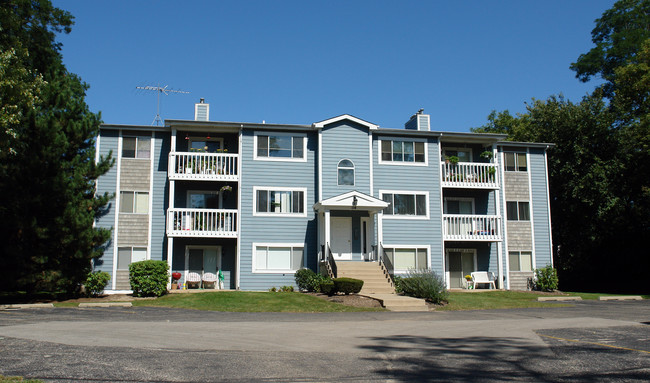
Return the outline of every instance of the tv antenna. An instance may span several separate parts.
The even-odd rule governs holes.
[[[169,89],[167,84],[163,88],[159,85],[156,86],[136,86],[136,89],[151,91],[155,91],[157,94],[157,112],[155,117],[151,124],[152,125],[158,125],[162,124],[162,120],[160,116],[160,94],[168,95],[171,93],[189,94],[191,92],[179,90]]]

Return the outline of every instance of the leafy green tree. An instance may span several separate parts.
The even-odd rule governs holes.
[[[22,290],[75,291],[85,279],[91,267],[91,260],[102,255],[102,245],[110,238],[110,231],[92,228],[96,215],[102,213],[111,196],[107,195],[95,196],[95,181],[113,165],[111,157],[95,159],[94,137],[98,134],[100,116],[91,112],[83,99],[88,86],[75,75],[68,72],[62,62],[59,43],[55,41],[56,33],[69,32],[74,20],[69,13],[56,8],[48,1],[13,0],[0,2],[0,55],[3,67],[0,86],[16,86],[14,94],[3,94],[1,100],[3,142],[0,157],[0,194],[3,200],[0,210],[0,268],[3,272],[7,290]]]

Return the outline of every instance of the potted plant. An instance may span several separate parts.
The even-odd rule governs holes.
[[[177,272],[174,272],[171,274],[172,278],[172,282],[171,286],[172,290],[174,290],[178,288],[178,279],[179,281],[181,277],[181,273]]]
[[[449,163],[453,165],[457,165],[459,161],[459,157],[457,156],[448,156],[446,159]]]
[[[491,161],[493,157],[493,153],[491,151],[485,150],[479,156],[488,162],[490,162]]]

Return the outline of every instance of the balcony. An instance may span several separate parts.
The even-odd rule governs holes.
[[[453,241],[502,241],[501,228],[501,217],[492,215],[449,215],[445,214],[443,217],[443,229],[444,227],[443,239]]]
[[[238,154],[214,153],[192,152],[171,152],[169,155],[169,162],[168,175],[170,180],[189,180],[212,181],[239,181],[238,168]]]
[[[499,189],[498,174],[498,164],[489,163],[460,162],[456,164],[442,162],[441,164],[442,182],[442,187],[463,188],[494,189]]]
[[[199,209],[177,208],[170,208],[167,213],[167,235],[170,237],[209,237],[232,238],[237,237],[237,210],[215,209]]]

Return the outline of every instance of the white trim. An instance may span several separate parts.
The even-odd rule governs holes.
[[[237,235],[236,239],[235,262],[235,279],[235,289],[240,290],[241,248],[241,216],[242,208],[241,204],[242,196],[242,187],[241,187],[243,160],[243,156],[242,152],[243,148],[243,136],[241,128],[238,133],[238,153],[240,154],[240,158],[238,161],[238,173],[240,176],[238,186],[237,210],[240,217],[237,221]]]
[[[428,167],[428,140],[424,139],[410,138],[402,137],[404,138],[392,137],[378,137],[378,152],[377,156],[378,164],[382,165],[397,166],[417,166]],[[392,152],[392,141],[411,142],[417,142],[424,143],[424,162],[420,162],[398,161],[384,161],[382,158],[382,147],[381,141],[391,141],[391,154]],[[414,157],[415,155],[415,146],[414,148]]]
[[[176,128],[172,128],[171,131],[171,137],[170,148],[170,152],[176,152],[177,131],[177,129]]]
[[[117,193],[120,194],[120,204],[121,202],[121,193],[133,193],[134,198],[133,199],[133,207],[135,211],[136,207],[136,202],[137,198],[136,193],[147,193],[149,202],[148,205],[148,209],[150,209],[151,205],[151,195],[150,191],[136,190],[122,190]],[[138,213],[134,211],[131,212],[122,212],[121,210],[121,206],[118,206],[118,213],[120,214],[131,215],[137,215],[142,216],[151,214],[149,210],[147,213]],[[151,190],[151,185],[150,188]]]
[[[500,289],[504,289],[504,281],[503,276],[504,270],[503,266],[502,241],[498,241],[496,244],[497,248],[497,256],[498,278],[498,285]],[[494,190],[495,196],[494,200],[495,204],[495,211],[497,216],[501,218],[500,194],[501,188],[496,188],[498,189]],[[492,147],[492,152],[495,164],[497,166],[499,165],[497,155],[498,155],[495,143]]]
[[[150,175],[149,196],[148,219],[148,231],[147,254],[147,259],[151,259],[152,230],[153,206],[153,195],[154,173],[154,159],[155,137],[156,133],[152,132],[150,143]],[[162,260],[162,254],[161,257]]]
[[[521,253],[524,252],[530,252],[531,254],[531,266],[532,270],[518,270],[514,270],[514,272],[534,272],[534,271],[536,268],[534,264],[533,262],[532,264],[532,257],[533,251],[531,250],[509,250],[509,252],[518,253],[519,262],[520,268],[521,269]],[[509,256],[508,258],[510,258],[510,253]]]
[[[445,251],[445,263],[449,265],[449,252],[472,253],[474,262],[473,271],[477,271],[478,264],[477,249],[475,248],[446,248]],[[446,281],[446,285],[447,289],[450,289],[450,272],[448,269],[444,269],[444,272]],[[462,267],[462,258],[461,260],[461,269]]]
[[[337,164],[337,186],[355,186],[356,184],[356,167],[353,161],[348,158],[342,158]],[[348,161],[352,163],[352,167],[346,167],[342,168],[348,170],[352,169],[353,171],[353,184],[350,185],[346,184],[340,184],[339,170],[341,169],[340,163],[343,161]]]
[[[545,178],[546,183],[547,209],[548,218],[549,234],[550,254],[551,266],[554,267],[553,252],[553,240],[551,220],[550,197],[549,185],[548,164],[547,153],[548,152],[544,151]]]
[[[512,150],[507,150],[502,152],[503,156],[503,160],[502,164],[504,171],[508,172],[519,173],[526,173],[524,172],[530,173],[530,159],[528,153],[529,153],[529,149],[527,146],[526,151],[527,152]],[[515,166],[515,170],[506,170],[505,155],[507,153],[522,154],[526,154],[526,158],[527,164],[526,171],[520,171],[519,169],[518,158],[516,155],[514,156]]]
[[[252,245],[251,268],[252,273],[257,274],[294,274],[297,270],[286,269],[284,270],[276,270],[268,269],[256,270],[255,266],[256,264],[256,247],[260,246],[262,247],[266,246],[267,247],[277,248],[282,247],[290,247],[293,254],[293,248],[298,247],[303,248],[303,266],[306,265],[306,261],[307,243],[272,243],[264,242],[266,243],[253,242]]]
[[[120,130],[120,140],[121,142],[123,138],[136,138],[136,140],[135,157],[123,157],[122,154],[123,154],[121,149],[122,145],[120,145],[120,149],[119,156],[121,158],[126,158],[129,160],[150,160],[153,156],[153,154],[150,150],[150,158],[146,158],[138,157],[138,142],[140,138],[144,138],[149,137],[151,142],[152,141],[153,135],[132,134],[132,135],[127,134],[126,136],[122,136],[122,130]]]
[[[411,220],[427,220],[430,218],[429,205],[429,191],[417,191],[395,190],[386,190],[380,189],[379,192],[380,199],[383,200],[383,194],[396,194],[419,195],[425,195],[425,204],[426,202],[425,210],[426,214],[425,216],[419,215],[399,215],[391,214],[393,215],[386,214],[383,219],[394,219],[398,220],[402,219]],[[417,201],[415,207],[417,213]]]
[[[115,290],[116,286],[117,261],[118,257],[118,231],[120,208],[121,201],[120,200],[120,183],[121,171],[122,149],[122,132],[121,128],[118,132],[117,162],[116,175],[116,188],[115,207],[114,212],[115,216],[114,220],[113,247],[114,251],[113,255],[112,276],[112,289]]]
[[[370,129],[373,130],[377,129],[379,126],[350,115],[348,114],[345,114],[335,117],[322,121],[314,123],[313,126],[317,128],[322,128],[327,125],[340,121],[349,120],[361,125],[365,126]]]
[[[278,217],[307,217],[307,201],[308,197],[307,192],[307,188],[293,187],[262,186],[253,186],[253,216]],[[257,190],[278,191],[288,191],[295,192],[293,191],[303,192],[303,213],[286,213],[264,212],[257,212]],[[293,208],[293,201],[290,207]]]
[[[369,195],[373,196],[374,194],[374,172],[373,149],[373,136],[371,132],[370,131],[368,135],[369,149]]]
[[[270,132],[262,131],[257,131],[254,133],[253,148],[253,160],[258,161],[285,162],[307,162],[307,144],[308,138],[307,134],[303,133]],[[303,157],[299,158],[275,157],[260,157],[257,153],[257,149],[258,135],[267,136],[287,136],[292,138],[292,156],[293,154],[293,137],[303,137]]]
[[[322,191],[323,187],[322,176],[322,156],[323,158],[322,152],[323,154],[322,147],[322,130],[319,130],[318,133],[318,188],[318,201],[322,201]]]
[[[444,254],[445,249],[444,238],[445,226],[443,214],[444,210],[443,189],[442,185],[443,181],[443,176],[441,166],[437,166],[437,171],[439,175],[438,184],[439,198],[440,208],[439,212],[440,220],[440,240],[441,252],[442,274],[446,284],[448,284],[448,279],[446,276],[445,271],[447,263]],[[438,138],[437,143],[437,158],[442,158],[441,150],[442,150],[440,141]]]
[[[499,152],[499,167],[500,171],[501,187],[504,191],[501,198],[501,205],[505,213],[502,220],[503,238],[503,254],[505,257],[505,271],[506,279],[505,288],[510,291],[510,281],[509,258],[509,250],[507,230],[508,225],[505,187],[506,180],[505,179],[505,163],[504,152]]]
[[[427,253],[427,257],[426,264],[428,269],[430,268],[431,260],[431,251],[430,244],[417,245],[417,244],[396,245],[394,244],[383,244],[382,247],[382,251],[386,249],[394,249],[392,250],[399,249],[426,249]],[[403,273],[409,270],[407,269],[394,269],[395,273]],[[416,253],[416,262],[417,260],[417,251]],[[393,252],[393,258],[394,254]],[[393,259],[394,264],[394,258]]]
[[[532,186],[532,171],[530,171],[531,164],[530,159],[530,155],[529,148],[526,148],[526,153],[527,169],[528,177],[529,199],[529,214],[531,233],[531,238],[533,270],[537,269],[536,255],[534,218],[533,211]]]

